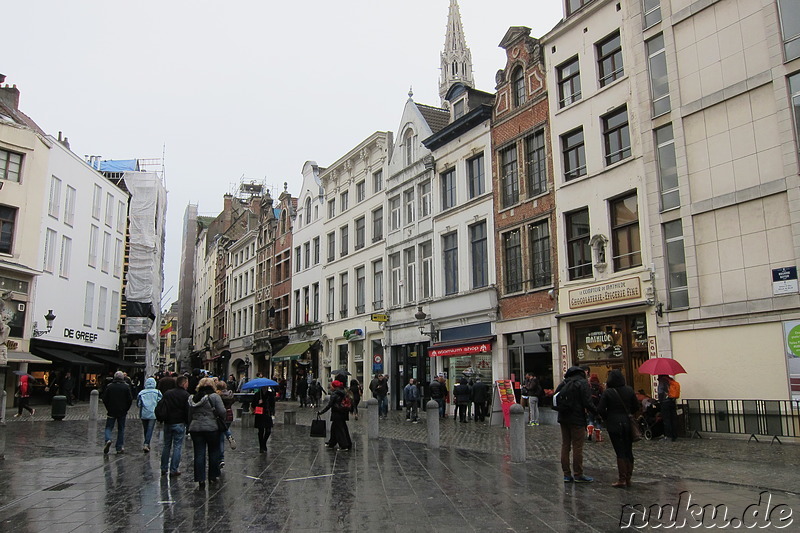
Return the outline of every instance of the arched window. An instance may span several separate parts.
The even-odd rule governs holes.
[[[524,73],[522,68],[518,67],[513,73],[512,78],[512,88],[514,103],[515,106],[520,106],[526,101],[526,94]]]
[[[458,74],[458,67],[457,62],[454,61],[452,64],[452,75],[454,75],[454,76]]]
[[[311,201],[310,197],[308,198],[307,198],[305,202],[305,206],[304,210],[306,215],[306,224],[308,224],[312,222]]]
[[[406,133],[404,137],[405,155],[405,162],[406,166],[410,165],[414,162],[415,158],[415,137],[413,130],[409,128]]]

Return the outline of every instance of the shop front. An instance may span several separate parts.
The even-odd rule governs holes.
[[[278,351],[271,359],[272,363],[272,370],[271,377],[280,381],[285,380],[287,399],[296,398],[296,385],[301,380],[307,380],[310,375],[313,379],[313,369],[317,367],[318,363],[320,343],[316,340],[291,342]]]
[[[459,382],[461,378],[466,378],[470,383],[479,378],[490,387],[495,378],[492,369],[493,346],[495,337],[489,336],[484,338],[464,339],[433,344],[428,350],[428,355],[435,360],[436,374],[445,377],[448,390],[452,393],[453,389]]]
[[[512,381],[517,401],[520,402],[520,388],[526,374],[531,373],[537,377],[542,388],[546,390],[554,388],[553,369],[552,334],[551,327],[513,333],[505,335],[510,371],[507,379]]]
[[[401,401],[403,396],[402,390],[412,378],[423,385],[421,406],[429,399],[428,385],[431,378],[431,371],[428,342],[420,342],[393,346],[392,350],[393,358],[393,367],[392,378],[390,382],[391,390],[390,398],[393,398],[394,408],[399,410],[403,408]]]

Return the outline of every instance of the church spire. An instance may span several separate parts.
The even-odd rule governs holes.
[[[439,86],[440,97],[444,104],[444,97],[451,86],[458,81],[473,88],[474,84],[473,78],[471,53],[466,44],[459,8],[457,0],[450,0],[447,27],[444,50],[441,55],[441,76]]]

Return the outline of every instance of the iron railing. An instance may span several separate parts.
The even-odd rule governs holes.
[[[700,437],[700,432],[740,434],[751,436],[748,440],[754,439],[758,441],[758,436],[771,436],[773,444],[776,440],[780,443],[780,437],[800,437],[800,400],[720,400],[712,399],[704,400],[690,399],[684,401],[689,432],[694,436]]]

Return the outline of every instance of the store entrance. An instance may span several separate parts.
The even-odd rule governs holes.
[[[427,356],[427,343],[414,343],[395,347],[393,351],[394,367],[391,381],[392,393],[394,408],[398,410],[402,408],[402,390],[411,378],[424,385],[423,392],[423,397],[429,397],[427,386],[430,374],[430,360]]]

